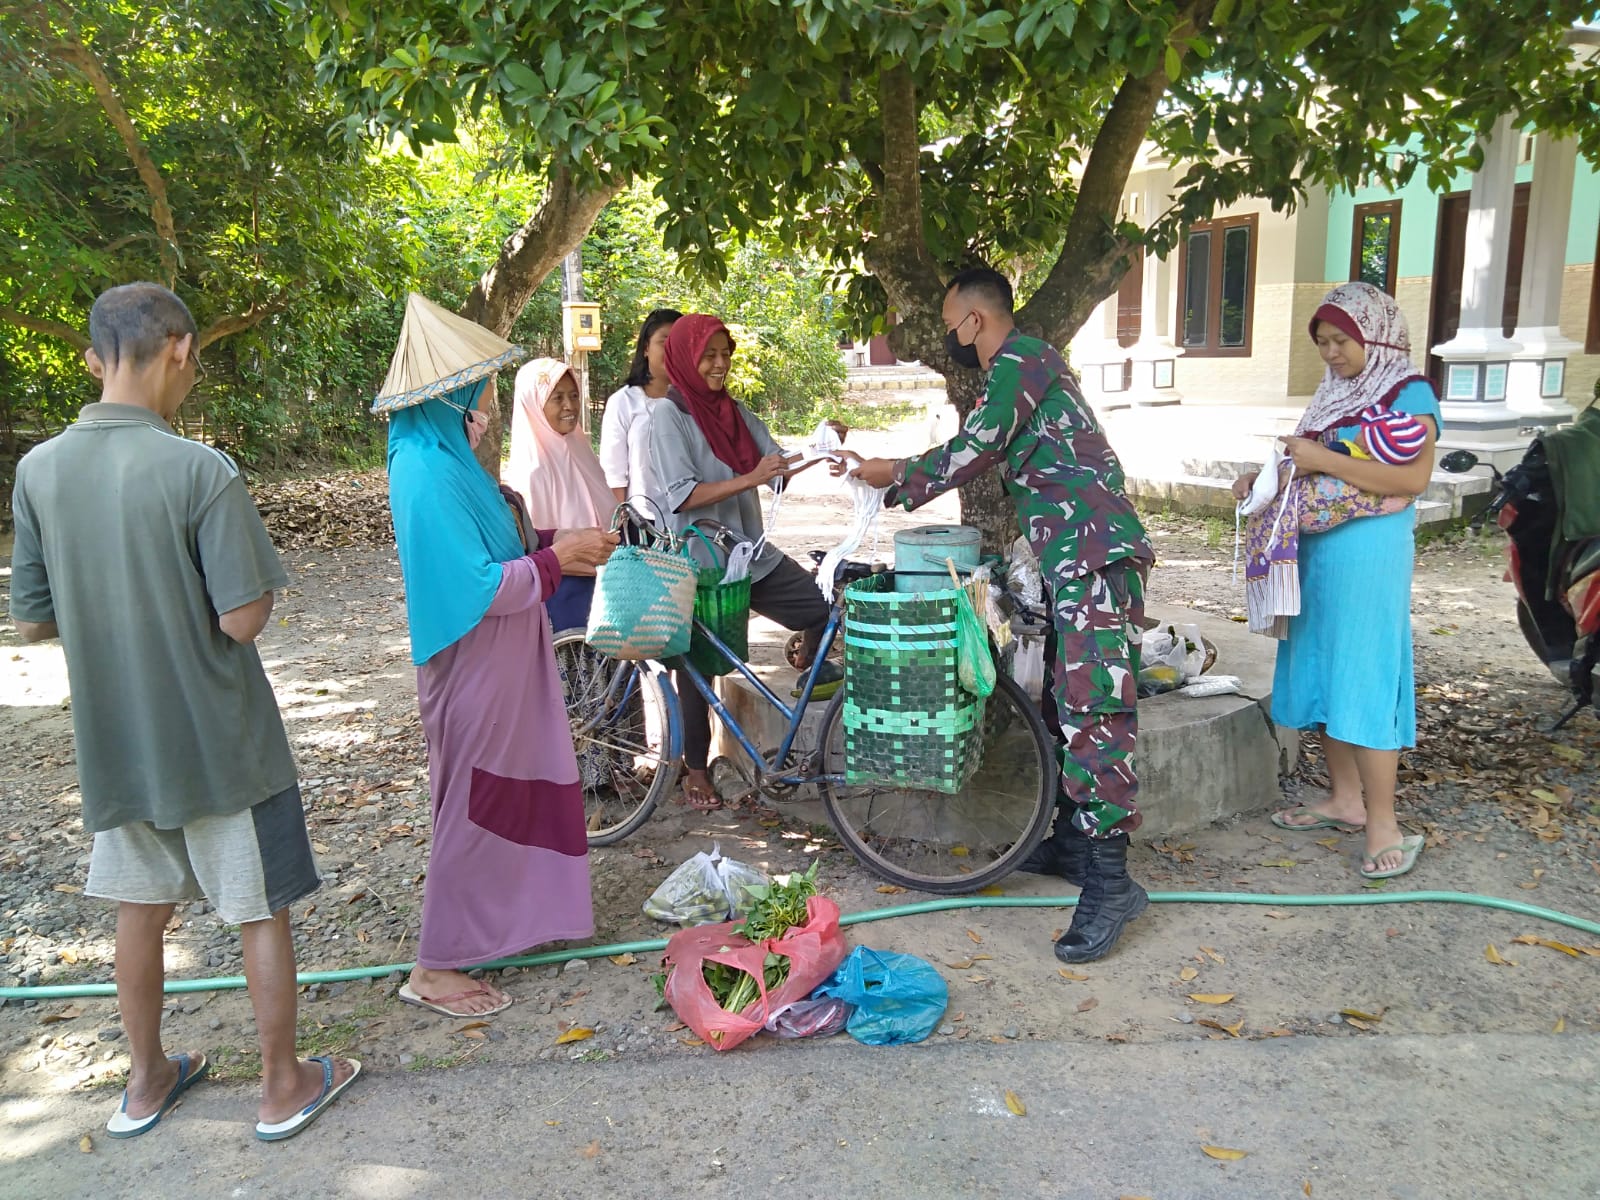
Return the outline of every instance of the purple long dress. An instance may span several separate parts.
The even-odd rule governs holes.
[[[470,632],[417,669],[420,712],[429,752],[434,837],[425,886],[418,964],[440,970],[472,966],[554,940],[588,938],[594,931],[582,794],[543,601],[560,582],[560,570],[552,552],[546,549],[504,564],[503,580],[484,618]]]

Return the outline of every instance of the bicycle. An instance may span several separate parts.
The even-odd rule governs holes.
[[[786,794],[808,784],[817,785],[829,821],[847,847],[870,871],[898,885],[934,893],[957,894],[975,891],[1009,874],[1043,839],[1055,805],[1056,767],[1053,743],[1028,695],[1002,672],[985,707],[978,764],[967,783],[955,794],[900,787],[892,783],[850,784],[844,773],[844,688],[828,703],[816,748],[800,756],[794,746],[815,689],[818,673],[843,625],[843,585],[872,573],[866,564],[845,563],[839,569],[836,595],[818,652],[792,705],[781,699],[702,622],[695,630],[732,661],[737,672],[788,722],[780,745],[769,754],[754,744],[700,671],[682,660],[674,661],[755,765],[745,794]],[[664,663],[611,661],[586,645],[581,629],[560,633],[555,644],[583,789],[590,846],[612,845],[638,830],[677,783],[683,742],[677,696]]]

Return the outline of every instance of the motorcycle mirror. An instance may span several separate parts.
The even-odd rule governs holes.
[[[1476,455],[1464,449],[1452,451],[1440,460],[1439,465],[1442,470],[1449,473],[1464,473],[1479,465],[1479,460]]]

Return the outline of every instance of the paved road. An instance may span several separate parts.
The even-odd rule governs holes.
[[[1491,1035],[1135,1044],[1037,1042],[868,1049],[842,1039],[815,1045],[758,1044],[726,1055],[374,1075],[356,1088],[304,1138],[273,1147],[249,1138],[254,1096],[246,1086],[204,1085],[152,1136],[115,1144],[98,1132],[113,1097],[105,1091],[1,1102],[0,1193],[7,1197],[351,1197],[374,1200],[450,1197],[1007,1197],[1235,1200],[1311,1196],[1316,1200],[1600,1197],[1600,1040],[1593,1036]],[[1249,1151],[1241,1161],[1222,1163],[1203,1156],[1202,1144]],[[1008,1113],[1006,1090],[1021,1099],[1026,1115]],[[84,1155],[77,1140],[91,1130],[95,1148]]]

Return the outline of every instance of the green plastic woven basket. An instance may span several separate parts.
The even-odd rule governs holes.
[[[726,566],[697,566],[697,580],[693,610],[694,617],[709,629],[743,660],[748,658],[748,632],[750,609],[751,581],[749,576],[732,583],[721,583]],[[693,633],[687,660],[703,675],[711,677],[731,674],[737,665],[720,651],[696,628]],[[715,558],[715,546],[692,524],[684,531],[698,536]]]
[[[962,688],[959,678],[957,616],[958,590],[896,594],[889,574],[882,573],[851,585],[846,591],[844,728],[846,781],[854,785],[889,781],[903,786],[955,793],[967,783],[980,760],[983,701]]]

